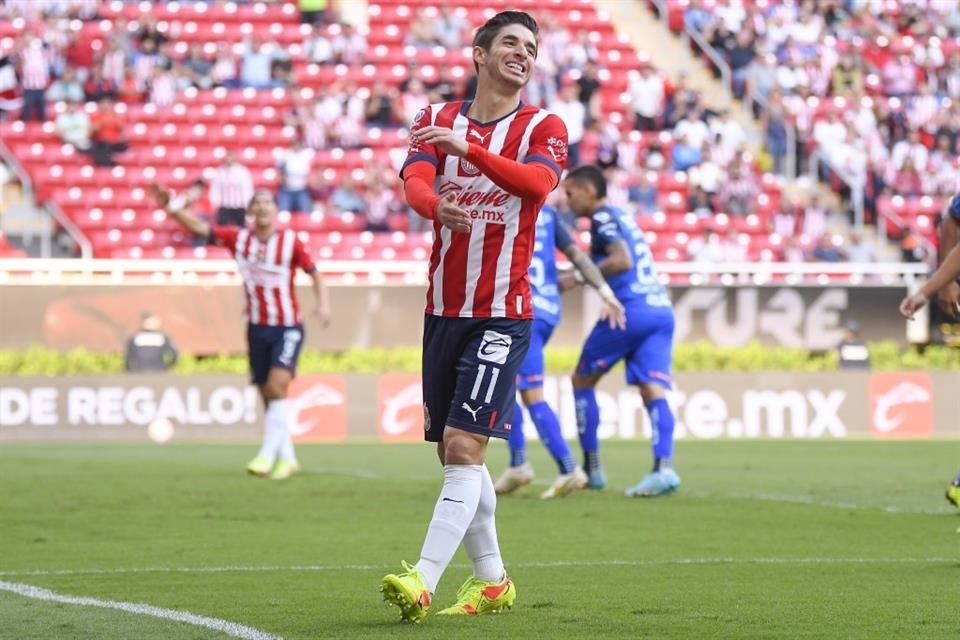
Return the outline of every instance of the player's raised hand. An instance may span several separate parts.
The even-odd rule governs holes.
[[[462,158],[466,156],[468,149],[468,143],[463,139],[456,136],[451,129],[445,127],[431,126],[426,126],[412,132],[412,135],[416,137],[420,142],[433,145],[442,151],[450,155]]]
[[[469,233],[471,229],[471,220],[467,212],[458,206],[457,201],[457,197],[455,193],[449,193],[441,199],[436,208],[436,218],[445,226],[455,232],[460,233]]]
[[[171,198],[168,190],[156,182],[152,182],[148,185],[148,189],[151,194],[157,201],[161,208],[166,208]]]
[[[599,315],[599,319],[608,321],[611,329],[615,329],[626,330],[626,317],[625,310],[621,303],[614,297],[610,297],[603,300]]]
[[[899,307],[900,313],[906,318],[912,320],[916,312],[925,306],[927,302],[926,296],[922,292],[918,292],[904,298]]]
[[[960,285],[956,282],[952,282],[938,292],[937,298],[939,308],[949,317],[955,318],[960,316]]]

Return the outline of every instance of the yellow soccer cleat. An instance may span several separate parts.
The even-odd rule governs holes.
[[[504,609],[511,609],[515,601],[517,594],[516,588],[509,576],[505,575],[500,582],[486,582],[472,576],[458,590],[456,604],[439,612],[438,615],[481,615],[500,612]]]
[[[946,499],[952,504],[956,507],[960,508],[960,485],[955,481],[949,485],[946,491]]]
[[[550,499],[564,497],[578,490],[583,490],[586,486],[588,481],[588,477],[584,471],[578,466],[571,473],[559,475],[550,487],[540,495],[541,499]]]
[[[260,477],[267,477],[273,466],[273,462],[267,459],[266,457],[259,455],[249,462],[247,466],[247,473]]]
[[[414,567],[405,562],[401,562],[405,571],[399,574],[389,574],[382,579],[380,590],[385,601],[400,608],[401,612],[401,620],[416,623],[420,622],[426,616],[431,603],[431,595],[419,571]]]
[[[534,471],[532,466],[528,461],[523,464],[518,466],[511,466],[506,469],[497,480],[495,484],[495,494],[502,495],[508,494],[523,486],[530,484],[534,478]]]
[[[283,480],[288,478],[300,471],[300,467],[296,460],[281,460],[277,462],[269,476],[272,480]]]

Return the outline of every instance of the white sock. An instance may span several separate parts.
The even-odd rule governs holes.
[[[488,582],[499,582],[504,577],[505,571],[499,547],[495,519],[495,512],[497,501],[493,481],[485,464],[482,470],[482,489],[476,513],[463,538],[463,545],[473,564],[474,576]]]
[[[416,566],[423,577],[430,592],[434,592],[441,576],[452,559],[476,513],[482,489],[482,465],[445,465],[444,470],[444,482],[424,542],[420,558]]]
[[[276,459],[284,443],[284,439],[289,437],[288,418],[288,401],[285,399],[271,400],[266,408],[263,443],[259,455],[272,462]]]
[[[290,422],[287,413],[288,400],[283,400],[283,411],[285,415],[284,421],[285,427],[283,435],[283,439],[281,443],[279,455],[280,460],[292,462],[296,460],[296,456],[290,428]]]

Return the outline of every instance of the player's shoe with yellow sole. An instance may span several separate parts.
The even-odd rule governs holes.
[[[380,590],[386,602],[399,608],[401,612],[401,620],[416,623],[420,622],[426,616],[431,603],[431,595],[420,572],[414,567],[405,562],[401,562],[405,572],[398,574],[388,574],[382,579]]]
[[[291,476],[300,471],[300,466],[296,460],[279,460],[273,468],[272,472],[270,473],[269,478],[275,480],[282,480],[290,478]]]
[[[534,471],[532,465],[528,462],[521,465],[508,467],[497,480],[495,484],[495,490],[496,494],[501,495],[508,494],[523,486],[530,484],[534,478]]]
[[[946,493],[946,499],[952,504],[956,507],[960,508],[960,485],[956,480],[948,486]]]
[[[541,499],[550,499],[563,497],[575,491],[584,489],[588,481],[588,475],[578,466],[571,473],[559,475],[548,489],[541,494]]]
[[[274,465],[272,461],[263,456],[258,456],[249,462],[246,468],[248,473],[260,477],[267,477],[270,473]]]
[[[509,576],[505,575],[501,581],[495,582],[483,581],[471,575],[458,590],[456,604],[440,611],[437,615],[483,615],[493,613],[498,613],[505,609],[511,609],[516,599],[517,593],[516,588]]]

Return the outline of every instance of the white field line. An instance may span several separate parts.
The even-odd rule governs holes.
[[[117,610],[138,615],[154,617],[206,628],[225,634],[231,637],[246,640],[282,640],[281,637],[244,625],[217,618],[203,616],[184,611],[171,610],[140,603],[105,600],[89,597],[81,597],[62,594],[32,585],[0,581],[0,591],[7,591],[27,598],[73,605]]]
[[[806,505],[830,508],[879,511],[889,513],[931,515],[949,513],[956,510],[946,505],[934,508],[909,508],[890,505],[874,505],[851,502],[824,500],[809,496],[769,493],[725,493],[693,492],[683,492],[693,497],[719,499],[746,500]],[[343,476],[372,480],[388,479],[393,480],[398,478],[398,474],[388,474],[359,469],[324,467],[311,467],[306,470],[313,473]],[[439,480],[439,475],[422,475],[405,474],[402,478],[422,481]],[[532,485],[549,486],[553,480],[539,479],[533,480]],[[616,488],[610,491],[617,492]]]
[[[566,560],[510,563],[509,568],[528,569],[543,569],[581,567],[638,567],[720,565],[822,565],[927,564],[954,563],[958,561],[954,558],[934,557],[871,558],[867,557],[803,557],[799,558],[769,557],[740,558],[732,557],[704,557],[657,560],[634,560],[618,559],[596,560]],[[0,577],[47,577],[89,575],[115,575],[157,573],[194,573],[198,574],[244,572],[333,572],[389,570],[393,565],[363,564],[331,565],[239,566],[202,567],[89,568],[83,569],[0,571]],[[452,564],[452,568],[471,568],[468,564]],[[0,588],[6,583],[0,582]]]

